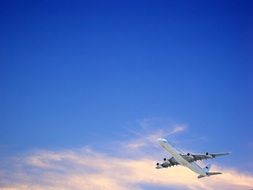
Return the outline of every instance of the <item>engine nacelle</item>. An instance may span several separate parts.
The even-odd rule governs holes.
[[[162,167],[160,163],[156,163],[156,169],[160,169],[164,167],[163,166]]]
[[[209,158],[213,158],[213,155],[208,153],[209,152],[206,152],[206,156]]]
[[[188,154],[186,155],[192,159],[194,159],[194,156],[189,153],[186,153]]]

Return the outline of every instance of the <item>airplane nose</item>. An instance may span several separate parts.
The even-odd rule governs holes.
[[[167,140],[163,138],[159,138],[158,141],[159,143],[164,142],[162,143],[167,143]]]

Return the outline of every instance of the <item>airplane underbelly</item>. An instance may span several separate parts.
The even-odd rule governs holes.
[[[206,176],[206,174],[200,166],[199,166],[195,163],[188,163],[186,166],[193,171],[201,175]]]
[[[184,166],[187,166],[188,162],[180,156],[176,156],[176,158],[177,162]]]
[[[195,172],[201,175],[206,176],[206,174],[202,169],[202,168],[195,163],[194,162],[190,163],[181,156],[177,155],[175,155],[175,157],[177,161],[178,162],[183,166],[187,167],[194,172]]]

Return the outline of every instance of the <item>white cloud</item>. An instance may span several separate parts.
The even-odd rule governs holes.
[[[182,132],[186,130],[187,126],[183,124],[176,124],[175,126],[174,124],[173,130],[168,134],[171,135],[175,134],[181,132]]]
[[[223,175],[200,179],[197,179],[195,174],[183,167],[176,167],[157,171],[154,167],[155,161],[144,157],[140,158],[126,158],[123,159],[115,156],[108,155],[85,148],[81,150],[71,151],[41,151],[35,152],[24,157],[18,168],[12,168],[11,176],[5,176],[8,174],[2,173],[2,175],[7,182],[4,183],[2,178],[0,188],[8,190],[13,189],[33,189],[37,190],[48,189],[55,189],[60,190],[71,189],[75,190],[84,189],[100,189],[111,190],[142,189],[142,184],[151,185],[157,185],[157,190],[160,186],[179,187],[183,187],[183,189],[203,189],[207,190],[218,189],[248,189],[252,188],[253,180],[253,176],[248,175],[236,170],[227,168],[221,168],[216,165],[213,169],[218,171],[221,170],[225,173]]]
[[[153,146],[157,144],[157,139],[163,137],[167,137],[178,134],[183,132],[187,129],[187,125],[183,124],[177,124],[170,122],[172,121],[167,121],[163,119],[159,118],[154,118],[150,119],[146,119],[142,121],[140,121],[140,125],[141,129],[129,131],[137,137],[134,140],[130,140],[126,145],[125,143],[126,147],[127,148],[131,150],[136,151],[139,149],[142,149],[148,146],[148,147]],[[157,125],[163,127],[158,128]]]
[[[251,189],[253,185],[253,176],[231,168],[222,168],[219,166],[213,166],[212,171],[221,171],[225,174],[207,178],[197,179],[196,174],[185,168],[180,166],[167,169],[157,170],[154,168],[155,164],[154,158],[157,153],[159,155],[160,149],[148,148],[154,144],[153,140],[155,140],[166,132],[161,130],[151,134],[146,133],[145,138],[141,138],[135,141],[131,140],[125,143],[126,147],[121,145],[114,150],[119,152],[112,154],[106,153],[86,147],[80,149],[76,149],[57,151],[41,150],[28,153],[13,161],[9,160],[11,166],[7,167],[0,167],[0,190],[40,190],[44,189],[51,190],[65,190],[69,189],[74,190],[117,190],[138,189],[136,190],[146,189],[150,186],[158,188],[160,187],[169,187],[169,189],[185,189],[192,190],[201,189],[205,190],[222,189]],[[185,126],[175,125],[165,134],[175,134],[185,130]],[[129,153],[129,148],[135,144],[138,148],[133,148],[130,150],[138,149],[139,154],[135,155]]]

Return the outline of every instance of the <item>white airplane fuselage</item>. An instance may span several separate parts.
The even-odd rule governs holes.
[[[172,145],[170,145],[166,139],[161,138],[159,139],[158,140],[159,144],[172,155],[179,164],[183,166],[187,167],[194,172],[198,173],[199,174],[204,177],[204,176],[208,176],[207,175],[206,171],[199,166],[199,165],[194,162],[189,162],[185,159],[181,155]]]

